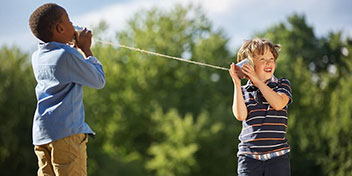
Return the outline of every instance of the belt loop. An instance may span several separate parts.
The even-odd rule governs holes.
[[[81,145],[85,140],[86,142],[87,137],[88,139],[88,134],[86,133],[84,133],[84,138],[81,142]]]

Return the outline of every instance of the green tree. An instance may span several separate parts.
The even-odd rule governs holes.
[[[107,83],[105,89],[97,91],[89,89],[85,90],[85,102],[88,120],[97,133],[97,139],[93,141],[89,148],[91,163],[101,169],[89,171],[94,175],[102,175],[102,173],[114,173],[119,169],[137,168],[143,175],[157,173],[162,170],[170,170],[159,165],[152,167],[151,160],[156,156],[154,143],[162,145],[171,145],[173,141],[166,140],[161,142],[160,135],[154,134],[162,128],[153,119],[153,114],[159,111],[154,107],[160,107],[163,112],[168,112],[172,109],[176,109],[181,118],[191,115],[196,122],[205,109],[208,113],[209,119],[207,123],[214,124],[221,123],[222,128],[218,130],[218,135],[222,137],[220,145],[213,147],[214,142],[221,140],[214,136],[210,136],[208,141],[204,138],[195,138],[197,147],[192,156],[195,160],[198,168],[191,170],[194,175],[204,173],[208,175],[232,175],[234,171],[235,135],[233,126],[234,120],[231,115],[232,89],[232,84],[227,72],[198,66],[123,49],[97,43],[94,47],[94,53],[105,65]],[[113,40],[113,42],[175,56],[218,65],[228,65],[232,60],[226,48],[227,40],[222,31],[215,31],[201,10],[196,7],[186,7],[178,6],[170,11],[164,11],[157,9],[153,9],[137,13],[128,23],[128,28],[117,33],[117,41]],[[120,168],[112,162],[105,162],[99,158],[103,155],[108,157],[108,161],[115,159],[133,167]],[[216,168],[211,165],[222,167],[222,171]],[[189,173],[186,171],[174,171],[178,173]],[[192,128],[191,125],[184,128]]]
[[[88,175],[208,175],[234,175],[236,168],[237,137],[241,129],[240,123],[234,119],[231,111],[233,88],[228,72],[204,67],[145,54],[95,42],[93,49],[94,55],[103,63],[107,81],[106,88],[99,90],[84,88],[84,98],[86,119],[98,136],[88,143]],[[312,27],[307,24],[303,15],[294,14],[285,21],[269,28],[256,36],[267,38],[282,45],[282,49],[275,74],[279,77],[285,77],[290,80],[293,92],[293,102],[289,108],[289,119],[288,136],[291,147],[291,159],[292,175],[335,175],[340,176],[352,174],[352,140],[351,125],[352,103],[349,98],[352,85],[351,73],[352,65],[350,61],[352,49],[352,39],[343,37],[342,32],[331,33],[325,37],[317,38]],[[216,30],[200,8],[192,6],[177,6],[173,10],[165,11],[154,8],[137,13],[130,19],[126,28],[118,32],[112,42],[149,50],[169,55],[227,67],[234,59],[226,47],[228,40],[222,30]],[[37,169],[37,161],[34,154],[31,136],[32,119],[35,108],[34,80],[29,55],[16,48],[1,47],[0,52],[0,121],[0,175],[33,175]],[[102,37],[108,27],[103,21],[94,30],[94,34]]]
[[[347,139],[352,139],[352,134],[350,129],[352,122],[351,118],[352,116],[352,110],[351,112],[352,103],[350,98],[351,94],[352,82],[351,76],[352,66],[350,59],[351,57],[352,41],[349,37],[344,41],[341,37],[341,33],[329,35],[329,43],[328,45],[334,52],[328,55],[329,58],[337,61],[333,64],[329,65],[329,69],[324,75],[326,87],[325,86],[326,92],[329,92],[328,96],[329,100],[327,104],[329,108],[328,117],[321,125],[323,130],[321,132],[327,145],[323,153],[318,160],[324,167],[324,172],[330,176],[335,175],[339,176],[350,175],[352,174],[352,141]]]
[[[0,50],[0,78],[1,82],[0,89],[0,139],[0,175],[13,175],[14,172],[18,175],[26,175],[29,173],[36,173],[36,158],[33,151],[32,139],[31,134],[32,134],[31,125],[36,104],[35,103],[35,96],[34,91],[35,83],[30,65],[28,54],[23,53],[17,47],[9,48],[4,46]]]
[[[347,59],[350,55],[351,45],[350,39],[343,41],[341,32],[331,33],[326,37],[319,38],[314,35],[313,27],[307,25],[304,16],[294,14],[288,18],[286,23],[281,23],[270,28],[265,32],[260,35],[282,45],[282,50],[278,62],[277,73],[290,79],[293,91],[294,102],[289,109],[289,120],[288,137],[292,148],[291,155],[293,170],[293,175],[350,175],[352,172],[350,156],[350,149],[352,142],[344,139],[352,137],[350,132],[346,131],[346,126],[351,122],[350,102],[345,100],[350,89],[351,62]]]
[[[207,113],[201,113],[196,122],[195,122],[193,117],[189,114],[182,119],[174,108],[164,115],[159,109],[155,112],[152,118],[156,123],[157,128],[155,134],[156,136],[160,136],[159,141],[152,144],[148,149],[148,153],[152,155],[152,159],[146,163],[146,167],[151,170],[156,172],[156,175],[163,176],[174,176],[191,175],[191,170],[198,170],[199,166],[195,156],[200,146],[197,139],[207,139],[216,135],[222,127],[221,123],[217,123],[211,124]]]

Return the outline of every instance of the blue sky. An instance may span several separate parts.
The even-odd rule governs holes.
[[[269,0],[265,1],[261,0],[159,0],[84,0],[74,0],[48,1],[40,0],[32,1],[24,0],[20,1],[14,0],[9,1],[2,1],[0,7],[0,19],[2,26],[0,29],[0,46],[6,45],[11,46],[15,45],[26,51],[31,51],[35,50],[37,41],[31,34],[28,23],[28,19],[30,15],[36,8],[45,3],[52,2],[59,4],[66,9],[70,17],[73,22],[82,26],[93,26],[101,20],[105,20],[109,24],[112,37],[113,31],[124,29],[127,20],[133,16],[133,14],[142,9],[149,9],[155,6],[167,10],[172,8],[177,4],[187,4],[191,2],[202,6],[207,16],[213,23],[216,28],[222,28],[230,39],[230,48],[235,49],[241,44],[243,40],[248,39],[256,32],[264,30],[274,24],[285,21],[286,18],[294,13],[304,14],[309,25],[313,26],[315,32],[318,37],[325,36],[331,31],[335,32],[341,30],[345,36],[352,36],[352,0]]]

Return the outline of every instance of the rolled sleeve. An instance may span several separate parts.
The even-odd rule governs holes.
[[[289,104],[293,102],[292,97],[292,93],[290,81],[287,79],[283,78],[279,80],[279,84],[277,89],[276,90],[277,93],[282,93],[286,94],[289,98],[289,100],[288,104]]]
[[[90,56],[86,59],[91,63],[93,64],[97,64],[101,66],[102,66],[101,62],[95,57],[94,56]]]

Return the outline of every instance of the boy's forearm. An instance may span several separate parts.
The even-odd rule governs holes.
[[[287,104],[289,100],[289,98],[284,94],[280,94],[274,91],[263,82],[259,82],[257,86],[260,90],[264,97],[272,107],[276,110],[280,110],[284,108]]]
[[[233,113],[237,120],[242,121],[246,119],[247,117],[247,108],[246,108],[242,93],[241,89],[241,85],[239,84],[234,84],[234,97],[232,109]]]
[[[90,56],[94,56],[93,55],[90,48],[86,49],[82,49],[81,47],[81,49],[85,55],[86,58]]]

